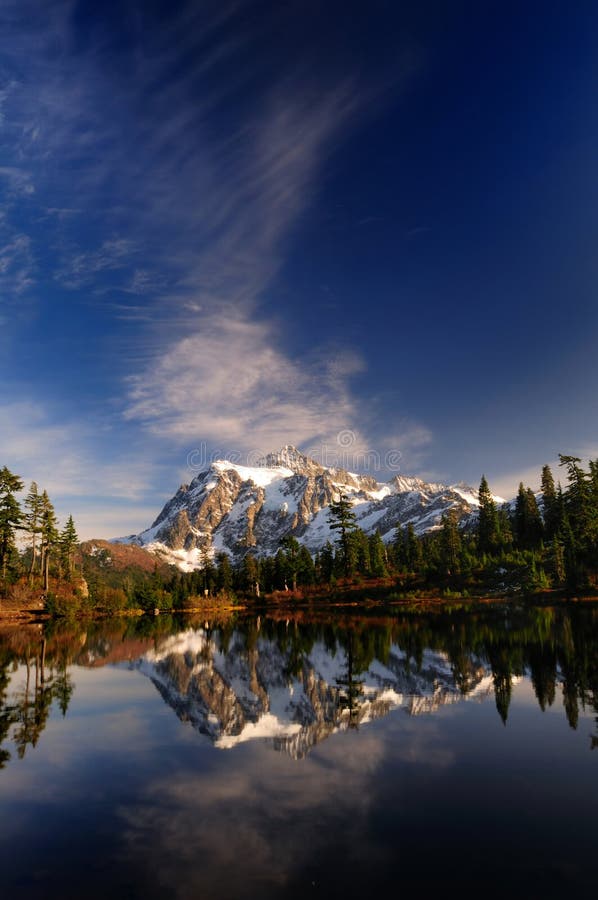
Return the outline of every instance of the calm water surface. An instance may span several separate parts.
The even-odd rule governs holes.
[[[0,631],[0,858],[3,896],[25,898],[365,897],[365,892],[415,892],[424,899],[454,889],[487,897],[561,897],[568,889],[596,893],[598,865],[598,610],[589,606],[565,609],[491,610],[377,618],[309,619],[276,621],[266,616],[209,622],[165,619]]]

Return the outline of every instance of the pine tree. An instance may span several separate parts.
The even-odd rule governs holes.
[[[243,559],[241,570],[241,577],[243,589],[250,592],[259,598],[260,595],[260,584],[259,563],[255,556],[249,553]]]
[[[451,510],[446,514],[442,516],[442,526],[440,534],[440,554],[442,567],[446,574],[450,575],[458,572],[461,550],[461,537],[455,512]]]
[[[298,554],[298,559],[297,578],[301,585],[314,585],[316,578],[316,572],[314,562],[307,548],[301,545]]]
[[[568,485],[564,495],[565,516],[568,522],[568,527],[561,527],[565,548],[565,565],[567,572],[567,581],[573,586],[583,586],[587,583],[590,572],[596,570],[598,563],[598,508],[594,500],[593,468],[589,474],[584,471],[579,464],[581,460],[577,457],[560,455],[560,465],[567,469]],[[571,579],[575,571],[575,582]]]
[[[407,526],[404,539],[405,549],[405,559],[409,571],[420,573],[423,567],[423,550],[422,543],[416,534],[413,524],[409,523]]]
[[[388,574],[386,549],[380,534],[377,530],[369,537],[369,567],[371,575],[375,577],[384,577]]]
[[[576,587],[582,582],[582,574],[579,562],[579,549],[568,517],[565,513],[561,527],[560,533],[562,537],[565,580],[570,587]]]
[[[541,478],[541,488],[543,504],[543,514],[545,535],[547,540],[552,540],[557,532],[559,527],[559,514],[557,493],[554,480],[551,469],[549,465],[544,465],[542,469]]]
[[[582,542],[593,538],[598,524],[598,510],[592,506],[592,493],[590,480],[579,464],[581,460],[577,457],[559,454],[560,462],[567,470],[569,484],[565,494],[565,505],[571,526]]]
[[[513,517],[513,529],[516,542],[518,547],[525,547],[526,525],[526,496],[523,482],[519,482],[518,490]]]
[[[218,590],[227,593],[232,590],[233,580],[233,573],[229,558],[227,554],[222,552],[217,555],[217,584]]]
[[[283,550],[279,549],[274,557],[275,569],[275,581],[276,589],[288,591],[289,589],[288,582],[291,578],[291,572],[287,557]]]
[[[478,539],[479,548],[481,553],[491,553],[496,550],[499,542],[499,526],[497,509],[484,474],[481,479],[478,496],[479,502]]]
[[[370,573],[370,564],[369,541],[367,536],[363,530],[359,528],[355,528],[349,535],[349,556],[348,565],[349,573],[352,574],[356,571],[365,575]]]
[[[58,542],[59,538],[57,527],[57,522],[55,512],[46,490],[44,489],[41,500],[40,526],[42,558],[43,586],[44,591],[47,591],[49,587],[49,563],[51,552]]]
[[[36,548],[37,538],[41,530],[40,523],[42,507],[42,499],[39,493],[37,484],[34,480],[31,484],[30,489],[24,501],[25,510],[24,521],[25,528],[31,537],[31,560],[29,570],[30,581],[34,574],[36,558]]]
[[[281,539],[280,543],[285,552],[287,572],[292,582],[292,590],[296,592],[297,586],[298,556],[300,548],[300,544],[293,535],[287,534]]]
[[[334,574],[334,548],[328,540],[321,550],[319,556],[319,577],[322,582],[326,584],[330,583],[332,581]]]
[[[74,553],[79,541],[72,515],[69,515],[66,523],[61,533],[59,541],[60,545],[61,557],[62,562],[67,574],[68,579],[72,577],[73,569],[73,561]]]
[[[346,494],[341,493],[339,499],[330,503],[328,514],[329,527],[334,531],[338,531],[338,536],[336,542],[341,552],[342,563],[345,576],[348,577],[351,571],[351,556],[350,535],[356,528],[356,519],[352,505]]]
[[[525,488],[520,482],[514,514],[514,524],[517,546],[521,549],[534,549],[541,543],[543,532],[543,524],[534,492],[529,488]]]
[[[396,527],[391,547],[393,564],[401,572],[406,566],[405,532],[403,528],[400,524]]]
[[[563,545],[556,535],[552,540],[551,555],[551,561],[553,578],[556,585],[561,585],[564,581],[566,576],[565,565],[565,558]]]
[[[532,489],[528,487],[526,490],[526,518],[527,540],[531,548],[537,548],[541,543],[543,538],[544,530],[543,522],[535,495]]]
[[[5,466],[0,471],[0,565],[2,572],[2,577],[6,578],[8,560],[15,547],[15,531],[20,526],[22,519],[22,513],[15,494],[23,489],[23,481]]]
[[[498,530],[498,540],[501,546],[504,548],[510,547],[513,542],[513,537],[510,518],[507,504],[505,504],[497,510]]]

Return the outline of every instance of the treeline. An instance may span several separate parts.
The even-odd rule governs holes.
[[[360,582],[400,598],[435,593],[450,599],[485,593],[536,593],[544,590],[591,591],[598,585],[598,460],[591,461],[586,471],[577,456],[559,456],[566,486],[557,485],[549,465],[542,468],[540,494],[521,484],[515,502],[497,507],[485,476],[479,486],[479,515],[462,524],[455,509],[446,513],[437,529],[419,536],[411,523],[398,528],[389,544],[377,532],[367,536],[357,525],[351,501],[343,495],[329,506],[328,518],[332,538],[314,556],[292,535],[285,536],[276,554],[260,558],[249,549],[237,565],[223,552],[205,560],[203,567],[187,574],[157,563],[153,575],[131,570],[121,574],[101,565],[102,559],[82,558],[81,570],[86,580],[84,597],[73,584],[69,597],[57,598],[48,592],[51,574],[56,580],[53,587],[72,580],[78,539],[71,515],[60,532],[47,491],[40,492],[34,482],[21,505],[15,495],[24,489],[21,479],[4,467],[0,472],[0,589],[6,597],[9,585],[17,583],[40,587],[46,596],[46,609],[59,613],[104,611],[114,612],[120,609],[167,610],[195,607],[204,597],[230,599],[283,592],[297,596],[338,589]],[[17,536],[25,538],[26,548],[20,553],[17,548]]]
[[[350,500],[343,495],[329,507],[329,527],[337,535],[314,556],[291,535],[284,538],[276,555],[259,559],[249,551],[236,567],[224,552],[195,572],[175,574],[160,590],[172,595],[175,607],[182,605],[191,597],[221,593],[263,594],[278,591],[295,591],[319,585],[341,584],[348,579],[393,579],[404,591],[439,589],[447,596],[465,596],[485,590],[536,592],[553,588],[577,591],[595,589],[598,579],[598,460],[590,462],[587,472],[578,457],[559,455],[566,478],[566,486],[557,485],[549,465],[542,467],[540,497],[521,483],[514,504],[497,505],[484,475],[479,486],[479,514],[475,521],[461,528],[456,511],[445,513],[438,529],[418,536],[412,524],[398,527],[390,544],[385,544],[377,531],[368,536],[358,527]]]
[[[25,578],[30,586],[39,585],[45,593],[49,590],[50,575],[68,581],[72,578],[75,554],[79,541],[73,519],[70,514],[61,530],[54,509],[46,490],[40,491],[36,482],[31,483],[29,490],[22,503],[16,497],[24,488],[24,482],[5,466],[0,471],[0,588],[5,594],[10,586]],[[24,538],[27,548],[20,553],[18,546],[18,537]]]

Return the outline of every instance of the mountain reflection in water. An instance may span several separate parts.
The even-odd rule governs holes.
[[[128,900],[223,900],[304,900],[308,895],[360,900],[367,893],[409,892],[425,898],[457,893],[501,899],[592,895],[598,875],[594,849],[598,804],[595,743],[598,690],[598,619],[595,607],[579,605],[549,609],[492,607],[380,618],[297,611],[291,618],[244,616],[178,621],[164,617],[6,629],[0,632],[0,855],[4,894],[24,900],[122,897]]]
[[[563,707],[570,726],[576,729],[580,707],[598,712],[598,611],[588,608],[491,608],[478,612],[442,612],[426,615],[405,615],[374,621],[356,616],[339,623],[321,614],[316,621],[279,620],[262,616],[230,618],[219,623],[178,621],[171,617],[4,630],[0,635],[0,766],[4,766],[12,755],[5,742],[13,745],[19,758],[38,743],[52,708],[64,717],[73,693],[72,666],[94,668],[122,664],[147,676],[176,715],[223,750],[258,738],[296,759],[304,758],[311,748],[334,733],[357,728],[397,710],[413,715],[432,714],[449,704],[482,700],[494,696],[497,712],[506,725],[512,689],[520,678],[529,677],[541,710],[553,705],[557,687],[562,691]],[[598,736],[593,735],[589,746],[596,746]]]

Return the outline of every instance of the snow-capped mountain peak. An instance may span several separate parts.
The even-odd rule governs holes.
[[[452,487],[401,474],[394,475],[388,482],[379,482],[370,475],[351,473],[341,468],[323,466],[289,444],[261,458],[251,467],[219,459],[198,473],[189,484],[183,484],[167,503],[149,528],[124,540],[158,551],[186,570],[201,566],[207,557],[223,550],[238,559],[249,551],[262,555],[276,552],[283,537],[291,533],[313,553],[334,537],[328,523],[328,506],[343,493],[350,499],[359,526],[368,534],[378,530],[386,542],[392,540],[397,527],[411,523],[418,533],[438,528],[444,513],[453,510],[461,520],[474,514],[478,506],[477,491],[464,483]]]

